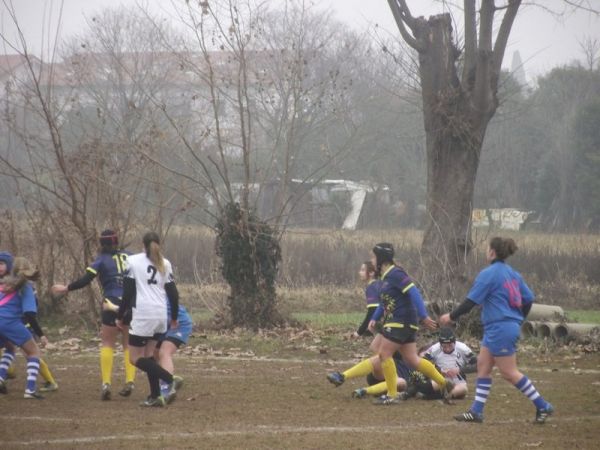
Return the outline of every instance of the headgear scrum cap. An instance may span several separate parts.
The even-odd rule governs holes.
[[[99,241],[101,246],[104,247],[117,246],[118,244],[118,238],[117,234],[113,230],[107,229],[103,231],[102,232],[99,239]]]
[[[377,264],[379,265],[385,262],[393,263],[394,253],[394,249],[392,243],[379,243],[374,246],[372,250],[375,255],[377,259]]]

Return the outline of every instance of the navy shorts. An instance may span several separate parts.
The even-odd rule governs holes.
[[[395,343],[400,344],[404,344],[416,342],[416,330],[409,325],[405,324],[395,324],[384,324],[382,331],[382,335],[387,339]]]

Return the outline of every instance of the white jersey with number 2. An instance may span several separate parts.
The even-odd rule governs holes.
[[[134,279],[136,284],[136,293],[135,302],[132,309],[134,317],[141,319],[162,319],[167,317],[167,310],[168,298],[165,289],[165,284],[174,281],[171,264],[168,260],[163,258],[165,271],[162,275],[158,269],[146,255],[145,253],[139,253],[128,257],[127,262],[127,268],[125,272],[125,277]]]

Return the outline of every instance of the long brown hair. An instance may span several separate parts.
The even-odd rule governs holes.
[[[515,241],[511,238],[494,237],[490,241],[489,247],[494,250],[496,254],[497,259],[504,260],[516,252],[518,248]]]
[[[143,242],[145,249],[146,255],[154,265],[161,274],[165,274],[165,267],[164,260],[161,249],[160,244],[160,239],[157,233],[153,232],[147,232],[143,237]]]

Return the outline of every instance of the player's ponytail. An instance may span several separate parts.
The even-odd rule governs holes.
[[[516,252],[518,249],[516,242],[511,238],[495,237],[491,239],[489,246],[495,251],[497,259],[504,260]]]
[[[160,243],[160,239],[157,233],[153,232],[147,232],[143,238],[143,242],[145,250],[147,256],[161,274],[165,274],[165,266],[163,256],[161,250]]]

